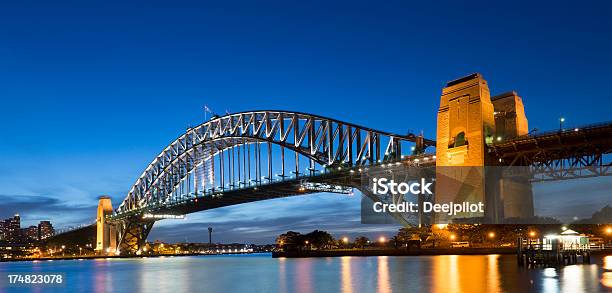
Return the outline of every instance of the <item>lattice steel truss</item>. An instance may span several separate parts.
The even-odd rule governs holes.
[[[147,237],[154,224],[154,220],[144,220],[140,218],[135,219],[125,219],[115,223],[119,237],[116,250],[119,253],[123,252],[132,253],[136,252],[141,249],[144,245]]]
[[[529,136],[521,137],[511,141],[493,145],[491,149],[503,166],[528,166],[531,180],[537,182],[612,175],[612,123],[600,124]],[[508,168],[508,172],[523,172],[521,168]]]
[[[161,152],[145,170],[130,190],[112,218],[116,219],[141,213],[151,208],[170,205],[202,196],[214,196],[232,191],[303,178],[315,177],[333,168],[348,168],[402,161],[403,154],[420,153],[428,146],[432,146],[436,143],[413,134],[397,135],[323,117],[304,113],[277,111],[254,111],[232,114],[215,118],[194,128],[190,128]],[[293,153],[292,159],[287,160],[285,152]]]

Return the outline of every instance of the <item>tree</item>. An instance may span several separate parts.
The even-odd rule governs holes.
[[[447,230],[443,229],[432,229],[431,235],[429,236],[428,240],[431,240],[434,248],[436,247],[436,242],[440,243],[438,242],[448,241],[450,237],[451,233]]]
[[[286,233],[282,234],[277,237],[276,242],[277,246],[284,250],[294,250],[301,247],[303,245],[303,241],[304,235],[300,234],[299,232],[289,231]]]
[[[423,242],[427,240],[430,234],[427,228],[421,227],[423,228],[415,227],[404,227],[399,229],[398,233],[395,239],[397,243],[397,246],[408,246],[409,243],[413,243],[414,241],[418,241]]]
[[[363,249],[367,244],[368,244],[369,240],[367,237],[361,236],[356,238],[355,238],[354,242],[355,246]]]
[[[309,241],[309,244],[313,247],[317,249],[321,249],[330,248],[334,241],[333,237],[327,232],[325,231],[315,230],[305,235],[304,236],[304,240],[306,240],[301,242]]]

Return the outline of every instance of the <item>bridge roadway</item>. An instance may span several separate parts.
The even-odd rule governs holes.
[[[609,157],[612,152],[612,122],[608,122],[561,130],[553,131],[518,137],[506,142],[495,143],[489,150],[499,161],[501,166],[529,166],[533,177],[532,182],[541,181],[549,181],[612,175],[612,161]]]

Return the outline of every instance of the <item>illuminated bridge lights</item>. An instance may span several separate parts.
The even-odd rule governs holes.
[[[179,215],[161,214],[145,214],[141,217],[144,219],[153,219],[157,220],[166,219],[185,219],[185,215]]]
[[[310,190],[311,191],[325,192],[343,194],[349,194],[349,195],[353,193],[353,188],[339,185],[336,185],[320,183],[305,182],[300,185],[299,190],[300,191]]]

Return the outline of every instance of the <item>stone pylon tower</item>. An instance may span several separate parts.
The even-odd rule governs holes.
[[[533,217],[534,213],[533,196],[529,173],[527,168],[517,167],[506,167],[514,169],[512,173],[519,174],[514,176],[503,176],[498,180],[499,185],[497,188],[496,199],[499,203],[496,212],[498,219],[521,218],[523,219]],[[495,123],[496,127],[495,134],[495,141],[506,141],[529,133],[528,125],[528,121],[525,114],[524,107],[521,97],[516,92],[512,91],[507,93],[501,94],[491,98],[494,107]]]
[[[494,107],[491,101],[487,83],[481,75],[477,73],[447,83],[442,92],[438,114],[437,125],[436,166],[436,202],[441,204],[466,202],[475,203],[481,202],[487,204],[485,197],[486,190],[484,166],[490,163],[486,153],[486,144],[493,141],[495,133]],[[473,218],[484,217],[484,213],[461,213],[453,218]],[[446,222],[450,221],[450,217],[446,215],[441,215],[435,221]]]
[[[106,196],[100,196],[98,205],[96,223],[97,227],[96,250],[97,254],[110,254],[114,253],[117,246],[116,242],[117,234],[115,227],[106,221],[106,216],[111,215],[113,211],[112,205],[110,197]]]
[[[504,218],[533,216],[533,204],[530,184],[525,178],[514,180],[503,179],[499,164],[487,149],[493,143],[510,139],[527,133],[528,126],[521,98],[514,92],[507,93],[491,98],[488,86],[481,74],[476,73],[447,83],[442,92],[437,124],[436,167],[436,203],[464,202],[475,203],[482,202],[485,206],[485,212],[470,212],[460,213],[451,220],[449,216],[441,215],[436,218],[436,222],[461,222],[461,217],[468,222],[502,223]]]
[[[485,145],[493,141],[495,129],[494,107],[490,97],[489,89],[487,83],[480,74],[476,73],[447,83],[443,91],[440,102],[440,107],[438,112],[436,153],[438,166],[483,166],[487,163],[485,154]]]

